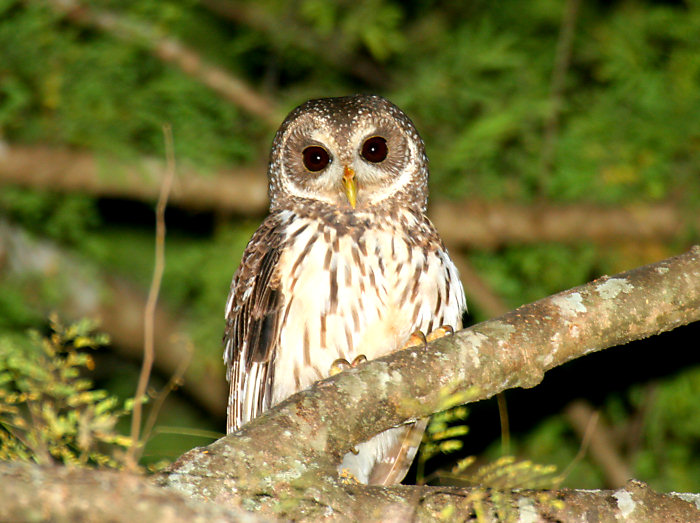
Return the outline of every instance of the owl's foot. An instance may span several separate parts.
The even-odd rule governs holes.
[[[419,330],[413,332],[403,347],[403,349],[418,347],[425,347],[430,342],[448,335],[454,334],[454,329],[448,325],[444,325],[432,331],[426,335],[421,331]]]
[[[340,479],[342,483],[349,484],[357,484],[361,483],[357,478],[350,470],[346,468],[342,468],[340,472]]]
[[[358,365],[367,361],[367,357],[364,355],[359,355],[353,360],[352,364],[343,358],[336,359],[332,364],[329,373],[330,376],[334,376],[347,369],[356,367]]]
[[[454,335],[454,329],[449,325],[443,325],[430,332],[426,337],[426,342],[431,342],[437,339],[450,335]]]

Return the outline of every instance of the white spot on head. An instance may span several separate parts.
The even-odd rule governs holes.
[[[636,503],[631,496],[625,489],[621,489],[612,494],[617,500],[618,507],[623,518],[627,518],[631,514],[633,513],[636,507]]]
[[[596,291],[602,299],[615,299],[621,292],[628,293],[633,290],[633,286],[624,278],[611,278],[595,286],[596,287]]]
[[[670,271],[668,267],[658,267],[654,270],[658,273],[661,274],[665,274]]]
[[[581,293],[575,292],[568,295],[554,297],[552,301],[560,310],[564,316],[575,317],[579,313],[585,313],[587,310],[583,303]]]

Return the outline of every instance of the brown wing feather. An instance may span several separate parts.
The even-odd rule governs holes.
[[[235,431],[243,424],[257,416],[269,407],[272,389],[275,352],[279,333],[279,321],[283,300],[276,271],[282,248],[281,220],[278,213],[273,213],[264,221],[248,243],[240,265],[233,279],[226,311],[226,328],[224,336],[224,357],[227,367],[227,376],[230,386],[227,421],[227,432]]]

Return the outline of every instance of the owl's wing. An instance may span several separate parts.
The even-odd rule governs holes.
[[[253,236],[247,246],[240,265],[234,276],[226,307],[226,328],[224,336],[224,358],[227,368],[227,376],[230,386],[227,416],[227,432],[231,433],[269,408],[271,400],[275,354],[279,331],[280,313],[283,301],[276,269],[282,249],[282,237],[278,215],[272,214],[266,219]]]

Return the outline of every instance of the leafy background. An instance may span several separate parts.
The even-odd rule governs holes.
[[[700,237],[696,221],[700,206],[700,4],[696,1],[591,2],[542,0],[497,2],[436,0],[298,1],[162,0],[69,2],[0,0],[0,157],[17,147],[91,153],[98,159],[103,180],[124,176],[116,166],[164,155],[162,124],[173,125],[176,160],[206,178],[222,170],[255,169],[262,179],[275,122],[305,99],[369,91],[387,96],[411,116],[423,136],[431,161],[431,199],[469,206],[471,202],[512,203],[546,212],[553,205],[641,206],[668,205],[690,219],[674,237],[584,240],[572,229],[566,242],[494,243],[500,246],[450,246],[455,255],[468,262],[487,289],[510,308],[595,278],[680,253]],[[536,390],[508,392],[512,454],[565,469],[580,449],[582,434],[574,428],[571,405],[579,399],[588,411],[600,410],[599,430],[605,431],[620,462],[632,475],[661,490],[700,491],[700,345],[697,325],[660,337],[589,357],[552,372]],[[28,328],[47,333],[49,311],[72,321],[75,309],[65,305],[68,287],[77,283],[120,306],[106,280],[116,278],[144,296],[153,272],[154,199],[4,180],[0,165],[0,219],[8,232],[0,249],[0,348],[5,358],[30,346]],[[167,398],[145,450],[144,464],[172,458],[224,430],[223,389],[207,390],[209,383],[222,383],[221,355],[222,311],[232,273],[261,215],[170,205],[161,304],[170,322],[159,332],[186,337],[194,352],[184,384]],[[153,51],[163,38],[175,39],[204,60],[244,82],[269,105],[267,117],[227,98]],[[93,353],[95,385],[124,400],[135,390],[140,361],[115,325],[102,324],[113,339],[111,347]],[[455,459],[474,454],[481,463],[496,459],[502,453],[497,406],[492,400],[470,407],[462,448],[452,455],[432,458],[426,467],[448,467]],[[616,486],[608,470],[588,454],[573,467],[563,484],[578,487]],[[18,233],[37,249],[19,263],[9,257],[11,238]],[[494,313],[467,290],[472,323]],[[171,372],[157,360],[152,383],[155,391],[169,380]],[[110,30],[82,17],[87,12],[117,20]],[[39,267],[33,264],[47,248],[60,261]],[[118,430],[128,432],[128,418],[123,418]],[[126,312],[140,316],[131,301]]]

